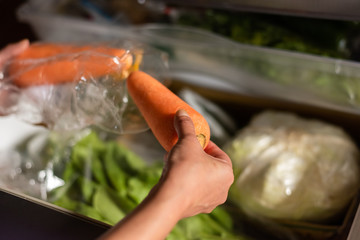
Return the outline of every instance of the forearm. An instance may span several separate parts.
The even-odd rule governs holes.
[[[183,112],[178,111],[175,120],[175,124],[179,139],[176,145],[168,154],[165,159],[165,163],[162,176],[159,182],[152,190],[144,201],[130,214],[103,236],[102,240],[124,239],[139,240],[139,239],[154,240],[165,239],[170,232],[180,219],[193,216],[200,213],[209,213],[217,206],[225,202],[228,194],[228,191],[234,179],[231,161],[229,157],[211,141],[204,152],[204,150],[197,140],[193,124],[190,118]]]
[[[149,195],[138,207],[115,226],[108,232],[99,239],[104,240],[126,239],[136,240],[140,239],[155,240],[165,239],[181,217],[181,211],[177,206],[176,199],[171,198],[169,199],[163,191],[159,191],[157,186]]]

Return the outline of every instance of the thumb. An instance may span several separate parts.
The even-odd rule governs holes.
[[[191,136],[195,138],[196,138],[194,125],[192,120],[185,110],[181,109],[176,112],[174,120],[174,126],[180,140],[187,136]]]

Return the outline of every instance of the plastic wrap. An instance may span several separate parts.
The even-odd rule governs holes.
[[[333,224],[341,220],[358,192],[360,185],[360,173],[359,150],[351,138],[339,127],[317,120],[304,119],[291,113],[267,111],[254,117],[250,124],[239,132],[224,148],[232,160],[236,180],[230,190],[230,200],[242,209],[249,217],[270,223],[286,221],[288,225],[297,224],[301,222],[320,224]]]
[[[238,43],[212,33],[194,28],[186,27],[159,25],[149,25],[136,30],[138,34],[150,44],[168,50],[170,57],[169,63],[171,71],[169,73],[171,77],[205,87],[222,90],[246,96],[280,100],[284,102],[292,102],[344,112],[359,113],[359,84],[360,64],[356,62],[324,57],[313,55],[253,46]]]
[[[254,46],[239,43],[211,32],[195,28],[162,24],[146,24],[138,26],[117,26],[110,24],[100,24],[77,18],[68,18],[56,12],[58,1],[52,1],[44,3],[35,0],[28,2],[19,8],[18,19],[30,24],[40,39],[55,41],[68,41],[94,39],[117,39],[132,38],[165,51],[169,53],[170,76],[177,79],[210,88],[219,89],[248,96],[276,99],[286,102],[300,103],[345,112],[359,114],[360,94],[360,63],[351,61],[294,52]],[[53,15],[49,16],[48,12],[52,11]]]
[[[119,139],[111,137],[108,133],[88,128],[77,132],[61,132],[49,131],[31,135],[23,141],[12,151],[8,151],[4,159],[0,154],[0,163],[4,163],[4,168],[0,165],[0,188],[5,187],[13,191],[17,191],[46,201],[79,214],[111,225],[115,224],[134,209],[147,195],[152,187],[158,182],[162,172],[164,151],[149,130],[136,134],[123,134]],[[218,207],[210,214],[200,214],[180,221],[169,234],[166,239],[205,239],[244,240],[249,238],[243,235],[240,231],[235,229],[232,217],[225,207]],[[145,159],[138,154],[145,154]]]
[[[6,63],[3,70],[3,77],[0,81],[1,100],[0,107],[0,114],[14,115],[21,119],[34,124],[44,125],[50,129],[59,130],[72,130],[94,125],[103,129],[117,133],[136,132],[147,129],[146,123],[128,95],[125,86],[126,77],[131,71],[139,69],[156,76],[167,69],[166,54],[146,46],[124,41],[115,43],[72,44],[66,43],[36,43],[19,56]]]

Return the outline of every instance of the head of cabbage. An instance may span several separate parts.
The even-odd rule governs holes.
[[[233,162],[235,181],[229,192],[229,200],[236,204],[247,214],[259,217],[264,217],[272,219],[306,221],[322,223],[330,220],[335,217],[345,209],[358,191],[360,181],[359,158],[359,150],[352,140],[341,128],[321,121],[304,119],[290,113],[266,111],[254,117],[248,126],[241,130],[224,148]]]

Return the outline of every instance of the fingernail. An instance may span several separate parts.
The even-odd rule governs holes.
[[[179,109],[177,112],[177,116],[189,116],[187,112],[183,109]]]

